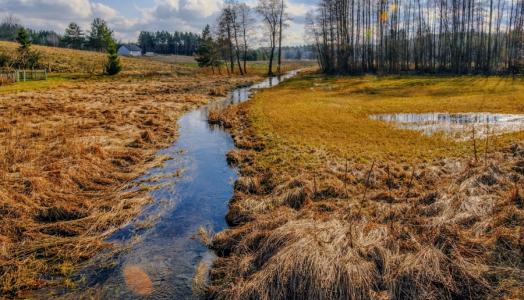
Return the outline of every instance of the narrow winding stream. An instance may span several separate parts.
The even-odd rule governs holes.
[[[155,200],[153,204],[146,208],[137,221],[120,230],[109,239],[115,243],[125,243],[140,234],[140,240],[117,258],[117,266],[108,271],[87,275],[88,286],[94,286],[97,296],[106,299],[192,299],[197,298],[192,292],[191,285],[195,267],[202,260],[212,262],[213,255],[195,236],[201,225],[216,232],[226,228],[225,217],[229,201],[233,194],[233,184],[237,177],[237,171],[229,166],[226,161],[226,153],[234,147],[233,139],[228,132],[216,126],[208,125],[207,117],[210,110],[240,103],[248,100],[252,90],[272,87],[289,78],[295,76],[297,72],[291,72],[283,76],[270,78],[249,87],[239,88],[230,93],[226,98],[185,114],[179,121],[179,136],[175,144],[166,149],[159,151],[157,155],[168,155],[173,158],[165,163],[161,168],[152,169],[141,180],[157,176],[167,175],[160,183],[163,187],[150,193]],[[144,230],[139,224],[141,220],[145,220],[152,215],[159,216],[152,227]],[[181,176],[170,176],[181,170]]]

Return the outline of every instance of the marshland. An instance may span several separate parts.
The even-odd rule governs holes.
[[[476,134],[491,123],[466,123],[461,130],[467,139],[447,135],[445,129],[429,135],[415,129],[398,128],[394,124],[369,117],[386,114],[439,112],[494,112],[523,115],[522,79],[470,77],[467,89],[462,84],[464,77],[437,78],[428,76],[388,77],[365,76],[345,78],[305,74],[273,89],[258,93],[252,101],[226,110],[214,117],[232,130],[238,150],[228,153],[229,162],[239,166],[241,175],[235,185],[235,193],[226,219],[233,227],[215,235],[211,247],[220,254],[211,273],[210,292],[220,298],[239,298],[271,299],[297,296],[308,299],[355,298],[437,299],[458,297],[518,299],[522,297],[523,154],[522,131]]]
[[[83,16],[69,4],[47,3],[39,9],[30,1],[6,1],[0,36],[0,298],[135,299],[524,299],[524,1],[456,0],[371,1],[367,0],[306,0],[209,1],[204,11],[193,0],[139,2],[145,7],[124,8],[121,3],[83,1]],[[62,11],[54,25],[47,21],[48,13]]]

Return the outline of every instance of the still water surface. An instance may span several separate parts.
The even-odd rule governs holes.
[[[167,155],[172,158],[161,167],[150,170],[140,181],[160,176],[164,178],[159,183],[162,187],[150,193],[155,200],[134,222],[120,230],[111,237],[109,241],[125,244],[140,235],[140,240],[116,259],[117,267],[104,272],[86,270],[84,275],[87,279],[86,285],[95,288],[97,297],[108,299],[192,299],[198,297],[192,294],[191,284],[195,267],[201,261],[212,262],[214,255],[195,237],[198,229],[202,226],[216,232],[223,230],[227,226],[225,219],[229,201],[233,194],[233,184],[237,177],[237,171],[226,164],[226,155],[234,146],[232,138],[228,132],[217,126],[208,126],[208,111],[247,101],[253,90],[272,87],[289,78],[295,76],[297,72],[291,72],[283,76],[270,78],[251,86],[239,88],[230,93],[225,100],[218,101],[185,114],[179,121],[179,136],[176,142],[169,148],[159,151],[157,155]],[[159,216],[151,229],[143,229],[140,223],[152,216]],[[182,176],[171,175],[182,170]]]
[[[443,133],[448,136],[461,140],[467,139],[471,138],[474,129],[476,137],[482,138],[488,135],[496,135],[524,130],[524,115],[514,114],[478,113],[437,113],[422,113],[418,114],[414,113],[383,114],[370,116],[371,119],[393,123],[397,128],[415,130],[420,131],[427,135],[432,135],[436,133]]]

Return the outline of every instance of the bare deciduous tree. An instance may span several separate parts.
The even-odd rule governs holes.
[[[519,72],[521,68],[520,63],[524,49],[523,41],[524,27],[524,0],[345,0],[321,0],[318,9],[310,20],[308,32],[313,33],[321,69],[329,73],[357,73],[368,72],[397,73],[403,71],[411,71],[431,73],[442,72],[463,74],[470,73],[486,73]]]
[[[273,70],[273,64],[275,56],[275,50],[277,46],[277,38],[279,38],[279,27],[282,13],[281,6],[282,5],[281,0],[259,0],[258,5],[256,9],[261,16],[266,27],[270,46],[269,64],[268,75],[270,76],[274,75]]]
[[[250,7],[244,3],[240,3],[237,8],[238,16],[238,26],[240,34],[242,37],[242,45],[241,45],[243,57],[243,65],[244,73],[247,73],[247,58],[249,47],[249,39],[248,35],[253,32],[253,25],[255,21],[252,15],[252,12]]]

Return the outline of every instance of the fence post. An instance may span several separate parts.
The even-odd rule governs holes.
[[[27,76],[26,71],[24,68],[23,73],[23,81],[26,82],[26,74]]]
[[[44,69],[45,78],[46,82],[48,80],[47,69]]]

